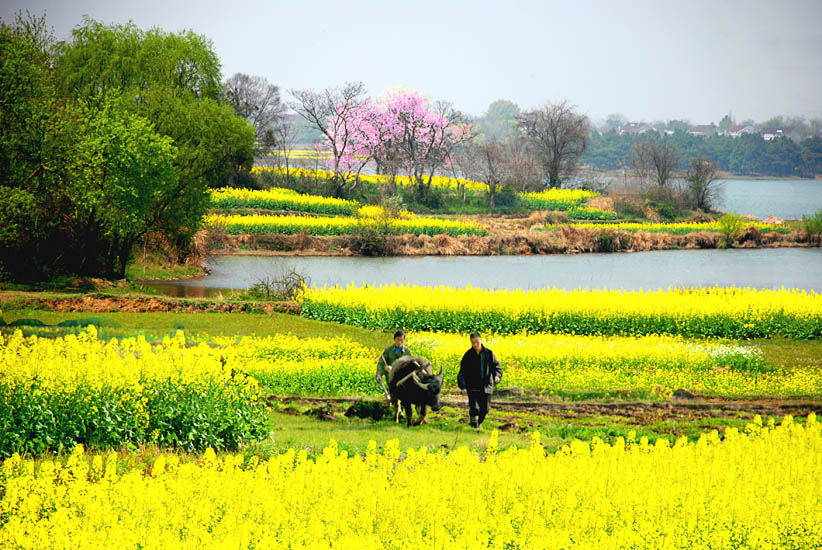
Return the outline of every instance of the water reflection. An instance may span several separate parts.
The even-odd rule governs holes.
[[[679,250],[630,253],[530,256],[365,258],[355,257],[291,257],[213,256],[206,262],[212,271],[208,276],[185,281],[145,283],[174,297],[213,297],[231,288],[244,290],[266,276],[275,275],[288,268],[307,275],[314,286],[346,284],[350,283],[439,285],[529,289],[551,286],[565,289],[596,288],[654,289],[672,286],[732,286],[763,288],[799,288],[822,293],[822,248],[781,248],[777,249],[709,250]]]

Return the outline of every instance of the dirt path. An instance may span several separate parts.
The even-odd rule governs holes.
[[[547,402],[535,400],[494,400],[492,407],[497,410],[512,413],[526,413],[557,417],[604,416],[617,416],[629,418],[641,424],[662,419],[706,418],[749,417],[755,415],[781,417],[785,415],[804,416],[812,412],[822,416],[822,399],[774,399],[740,400],[706,399],[674,399],[667,401],[651,402],[647,401],[585,402]],[[330,408],[347,407],[359,398],[318,398],[295,396],[272,396],[267,397],[269,403],[297,403],[305,405],[324,405]],[[447,396],[442,399],[443,404],[454,407],[467,408],[467,399],[454,396]]]

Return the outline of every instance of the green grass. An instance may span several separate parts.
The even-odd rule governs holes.
[[[136,253],[133,259],[126,267],[126,279],[130,281],[145,279],[176,279],[203,275],[204,271],[201,267],[174,263],[157,255],[152,255],[142,256]]]
[[[781,337],[775,337],[767,339],[757,339],[739,343],[745,344],[749,343],[759,347],[763,353],[765,362],[775,366],[789,368],[803,366],[818,368],[822,368],[822,340],[793,340]]]
[[[311,457],[319,454],[332,438],[337,442],[340,448],[356,454],[364,454],[369,442],[374,440],[380,451],[388,440],[398,439],[402,450],[425,446],[431,451],[467,446],[477,451],[485,450],[491,431],[500,429],[499,442],[501,450],[510,446],[527,447],[530,443],[530,435],[535,431],[540,431],[542,444],[550,451],[555,451],[574,440],[591,441],[595,436],[611,444],[621,437],[628,439],[633,431],[636,440],[646,436],[651,444],[661,437],[672,442],[683,435],[693,442],[703,433],[715,429],[723,433],[726,428],[734,427],[742,431],[753,415],[745,413],[729,413],[724,417],[696,416],[667,417],[661,410],[639,417],[627,415],[552,415],[503,411],[492,403],[490,412],[480,430],[473,430],[467,423],[467,405],[445,406],[437,413],[428,412],[429,424],[407,428],[403,421],[399,425],[390,420],[348,419],[343,414],[348,404],[338,404],[332,407],[336,420],[320,420],[304,413],[319,405],[280,404],[270,412],[270,437],[246,447],[243,454],[266,456],[283,452],[291,448],[306,450]]]
[[[48,325],[54,325],[68,319],[98,318],[105,321],[100,328],[100,338],[108,338],[142,334],[148,337],[158,338],[182,329],[188,334],[199,337],[244,335],[261,336],[290,333],[300,337],[346,337],[363,345],[380,349],[391,343],[391,337],[388,333],[332,323],[309,320],[296,315],[279,314],[231,313],[181,313],[177,312],[143,313],[116,312],[110,313],[60,312],[10,309],[4,306],[2,310],[5,322],[10,323],[18,319],[37,319]]]
[[[390,420],[375,421],[360,419],[349,419],[339,413],[336,421],[321,420],[300,414],[286,414],[279,412],[271,412],[271,431],[268,439],[250,447],[251,453],[266,456],[283,452],[290,448],[305,449],[311,456],[319,454],[332,438],[338,442],[340,449],[353,453],[364,454],[370,440],[377,442],[378,450],[382,450],[387,440],[398,439],[402,450],[424,446],[433,451],[440,449],[452,449],[464,445],[477,450],[485,449],[492,428],[484,425],[482,430],[476,431],[466,424],[448,420],[440,419],[440,415],[429,413],[430,424],[408,428],[402,419],[399,425]],[[500,435],[500,443],[505,446],[527,444],[527,437],[508,433]]]

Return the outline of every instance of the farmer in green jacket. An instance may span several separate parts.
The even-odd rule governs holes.
[[[411,355],[410,350],[404,345],[405,339],[405,332],[401,330],[397,330],[394,334],[394,343],[386,348],[379,357],[377,362],[376,377],[377,382],[381,385],[387,399],[391,399],[386,385],[382,378],[384,375],[387,383],[392,363],[400,357]]]

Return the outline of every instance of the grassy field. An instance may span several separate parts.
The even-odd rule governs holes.
[[[548,449],[555,450],[575,439],[589,441],[596,436],[609,443],[620,437],[647,437],[652,443],[660,436],[671,440],[683,435],[692,439],[709,429],[741,428],[757,413],[775,418],[777,422],[787,413],[800,417],[812,410],[822,411],[822,402],[757,401],[735,402],[719,399],[700,402],[699,407],[675,399],[658,401],[618,400],[568,401],[558,397],[519,396],[496,398],[489,416],[481,431],[475,432],[466,425],[467,405],[461,395],[451,394],[444,397],[447,404],[439,413],[429,413],[429,425],[409,429],[390,420],[347,418],[344,414],[352,400],[289,398],[285,396],[272,397],[268,417],[269,437],[244,447],[243,454],[269,456],[291,448],[304,449],[313,457],[334,438],[342,448],[355,453],[363,453],[371,439],[382,445],[390,439],[398,439],[402,448],[426,446],[430,449],[451,449],[464,444],[479,450],[484,448],[493,429],[500,429],[500,446],[527,446],[529,433],[539,430]],[[289,333],[302,338],[313,337],[332,338],[342,336],[374,350],[381,349],[392,341],[388,333],[282,314],[226,313],[72,313],[10,308],[7,303],[2,312],[4,321],[10,323],[20,319],[34,319],[50,326],[68,320],[97,322],[102,339],[143,334],[148,340],[157,340],[183,329],[188,336],[204,339],[238,335],[261,336]],[[808,341],[773,338],[745,342],[761,349],[767,363],[786,368],[803,367],[822,368],[822,341]],[[150,457],[157,453],[149,448],[141,451]],[[2,332],[7,333],[14,329],[5,326]],[[536,406],[522,406],[524,400]],[[44,329],[29,328],[33,333]]]
[[[275,334],[292,334],[299,337],[327,337],[344,336],[368,347],[383,348],[391,342],[391,336],[386,333],[326,322],[313,321],[299,316],[275,313],[270,314],[202,313],[134,313],[122,312],[100,313],[74,312],[58,312],[38,310],[20,310],[3,307],[3,317],[8,324],[20,319],[36,319],[48,325],[54,325],[65,320],[100,320],[99,336],[103,339],[117,337],[143,335],[148,339],[158,339],[182,329],[188,334],[204,338],[235,335],[264,336]]]
[[[610,415],[591,411],[587,413],[575,408],[557,408],[552,411],[530,411],[507,399],[495,402],[480,431],[472,430],[467,423],[467,402],[454,396],[450,404],[437,413],[429,413],[429,425],[410,429],[389,419],[376,421],[344,417],[348,403],[305,403],[299,399],[278,401],[271,412],[271,433],[269,439],[250,446],[247,452],[266,456],[283,452],[290,448],[305,449],[311,455],[321,452],[330,439],[336,440],[341,448],[353,453],[363,454],[370,440],[378,441],[378,449],[389,439],[399,439],[401,449],[427,447],[432,450],[454,449],[463,444],[478,450],[485,449],[490,433],[495,429],[500,431],[500,449],[512,446],[527,447],[530,435],[535,431],[540,431],[542,443],[551,453],[574,440],[591,441],[595,436],[611,444],[620,436],[627,440],[645,437],[653,444],[661,437],[672,441],[682,435],[694,441],[704,432],[715,429],[722,432],[730,426],[742,430],[756,413],[727,410],[719,406],[696,411],[650,407],[647,403],[613,404]],[[771,415],[777,424],[784,415]],[[317,418],[320,411],[325,419]]]
[[[7,306],[2,307],[3,318],[7,324],[19,319],[36,319],[48,325],[54,325],[65,320],[102,320],[99,333],[101,338],[132,336],[140,334],[157,339],[182,329],[190,334],[203,337],[240,335],[261,336],[276,334],[293,334],[299,337],[347,337],[365,346],[381,349],[391,343],[391,337],[389,333],[330,322],[317,321],[294,315],[275,313],[268,314],[250,313],[245,314],[225,313],[135,313],[121,312],[99,313],[73,312],[58,312],[39,310],[13,309]],[[779,337],[748,340],[741,342],[759,347],[764,355],[766,363],[782,367],[808,366],[822,368],[822,340],[795,340]]]

